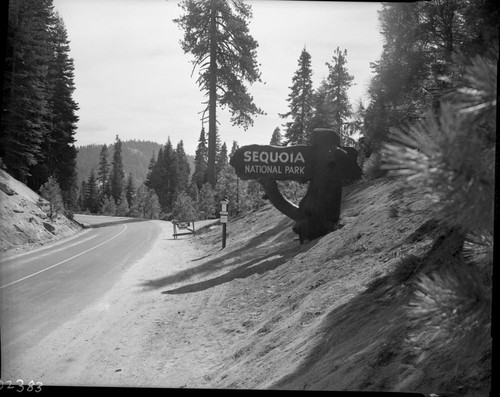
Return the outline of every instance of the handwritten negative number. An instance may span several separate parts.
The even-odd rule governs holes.
[[[0,380],[0,391],[4,386],[5,384],[6,388],[6,389],[10,389],[17,388],[16,392],[22,392],[26,390],[28,392],[34,391],[36,393],[40,392],[43,385],[43,383],[41,382],[36,382],[36,383],[32,380],[26,385],[28,386],[25,385],[23,380],[21,379],[16,380],[17,384],[18,385],[13,385],[13,382],[9,380],[4,382],[5,381]]]

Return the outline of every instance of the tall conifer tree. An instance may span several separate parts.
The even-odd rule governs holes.
[[[150,189],[155,189],[155,187],[157,183],[157,169],[156,162],[157,164],[157,159],[154,154],[153,154],[148,166],[148,171],[145,182],[144,181],[145,186],[149,188]],[[160,147],[158,155],[158,159],[160,156],[160,152],[164,151]]]
[[[209,125],[208,140],[207,180],[214,188],[216,181],[216,130],[217,126],[216,113],[217,106],[228,107],[231,113],[231,122],[246,129],[253,124],[253,116],[264,113],[255,104],[244,83],[246,81],[251,84],[260,80],[260,73],[256,59],[256,51],[258,44],[249,33],[248,23],[252,16],[251,6],[240,0],[210,0],[206,1],[186,0],[179,3],[185,14],[175,20],[184,30],[184,37],[181,43],[184,53],[191,53],[194,57],[193,63],[194,69],[198,67],[199,71],[198,86],[209,96],[202,117],[203,121],[207,112]]]
[[[53,8],[51,0],[28,0],[9,3],[9,15],[6,48],[4,83],[4,92],[1,122],[2,133],[0,137],[0,156],[9,173],[22,182],[27,183],[31,168],[40,162],[44,156],[41,146],[49,132],[48,83],[48,76],[49,66],[52,59],[51,36],[50,28],[53,24]],[[43,182],[37,181],[36,191]],[[47,171],[43,177],[48,178],[50,174]]]
[[[311,57],[305,48],[302,51],[298,61],[298,68],[293,77],[289,95],[287,100],[289,104],[289,112],[279,115],[283,118],[292,120],[286,123],[285,136],[287,144],[303,144],[309,141],[310,128],[310,124],[313,113],[312,103],[313,95],[312,80]]]
[[[217,175],[218,177],[228,164],[228,155],[227,146],[225,142],[221,145],[220,151],[218,152],[216,165]]]
[[[94,169],[92,169],[87,181],[85,185],[86,190],[85,193],[85,208],[89,210],[92,213],[97,213],[101,206],[99,196],[99,189],[98,189],[96,177]]]
[[[48,168],[49,172],[55,174],[59,182],[65,203],[68,203],[68,198],[73,185],[76,181],[76,159],[77,151],[74,144],[78,118],[76,114],[78,107],[73,99],[74,85],[74,68],[73,61],[69,56],[70,46],[65,26],[60,16],[56,13],[54,26],[53,43],[54,55],[48,72],[49,92],[47,97],[50,116],[50,135],[46,140],[47,146],[44,150],[44,158],[43,163]]]
[[[206,143],[205,129],[202,128],[199,139],[197,148],[195,154],[195,160],[194,158],[195,166],[194,171],[192,176],[192,180],[197,186],[199,191],[207,180],[207,167],[208,153]]]
[[[135,201],[136,189],[134,179],[132,173],[129,173],[127,180],[127,182],[125,188],[125,193],[128,205],[129,208],[132,209],[135,203],[133,202]]]
[[[98,166],[97,179],[99,183],[100,187],[101,194],[101,198],[104,198],[106,196],[111,196],[110,177],[110,166],[108,156],[108,147],[104,144],[100,152],[99,157],[99,162]]]
[[[164,155],[163,176],[161,193],[163,196],[163,204],[162,208],[167,212],[171,212],[175,200],[179,190],[178,181],[178,158],[169,137],[166,146],[165,144]],[[162,197],[160,197],[160,202],[162,202]]]
[[[122,143],[118,135],[117,135],[115,140],[111,172],[110,177],[110,183],[111,193],[112,197],[117,205],[120,201],[121,197],[124,186],[124,179],[125,175],[123,166],[122,151]]]
[[[323,79],[320,83],[319,87],[315,91],[313,95],[313,103],[314,113],[312,117],[310,127],[312,131],[316,128],[331,128],[332,126],[330,113],[330,109],[327,102],[328,94],[328,88],[326,79]]]
[[[343,137],[347,132],[343,127],[344,124],[351,115],[352,110],[347,91],[352,86],[353,76],[349,74],[347,67],[347,50],[342,51],[337,46],[332,59],[332,63],[325,63],[328,67],[329,73],[327,79],[327,106],[329,107],[331,127],[337,128]]]
[[[272,137],[271,135],[270,145],[279,146],[283,145],[282,144],[282,139],[281,132],[279,127],[276,127],[273,132]]]
[[[188,191],[190,172],[191,174],[190,166],[184,149],[184,145],[182,140],[176,145],[177,163],[177,182],[178,192],[183,191],[187,192]]]
[[[10,173],[36,191],[53,175],[60,184],[64,203],[69,208],[76,207],[76,191],[78,190],[76,178],[76,149],[74,145],[74,136],[78,119],[76,112],[78,108],[72,97],[74,89],[73,61],[69,56],[69,42],[63,21],[53,8],[52,0],[25,0],[9,2],[8,34],[5,76],[4,102],[2,110],[2,133],[0,137],[0,157]]]

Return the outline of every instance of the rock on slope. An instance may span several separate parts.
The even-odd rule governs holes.
[[[36,247],[47,242],[52,241],[71,235],[80,230],[80,226],[63,215],[57,215],[54,219],[50,219],[42,208],[47,208],[48,202],[22,183],[13,178],[4,171],[0,169],[0,252],[17,253]]]
[[[488,341],[484,350],[465,356],[452,348],[446,352],[432,348],[430,331],[409,321],[406,308],[412,298],[416,277],[447,264],[452,264],[461,244],[460,236],[443,229],[426,216],[426,204],[417,192],[406,189],[400,181],[392,179],[381,179],[345,187],[341,219],[342,228],[310,243],[301,246],[291,230],[292,222],[269,205],[248,216],[231,220],[228,226],[228,244],[225,250],[220,250],[221,238],[220,228],[197,236],[197,243],[204,245],[210,259],[189,271],[182,286],[163,292],[169,294],[187,294],[210,289],[215,293],[224,287],[211,318],[223,318],[224,357],[205,378],[212,387],[394,391],[480,396],[488,393],[491,374]]]

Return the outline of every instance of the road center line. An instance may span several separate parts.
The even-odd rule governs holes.
[[[113,240],[123,233],[127,229],[127,225],[123,225],[124,229],[117,234],[111,238],[93,247],[82,252],[62,261],[34,273],[20,279],[4,285],[0,287],[0,289],[13,285],[32,277],[64,263],[76,258],[93,250]]]
[[[34,254],[38,252],[44,252],[37,254],[37,259],[46,256],[51,255],[54,253],[62,251],[66,249],[88,241],[95,238],[99,236],[98,234],[94,234],[89,237],[83,239],[84,234],[88,233],[93,229],[88,229],[79,235],[77,234],[67,239],[63,239],[56,242],[49,246],[43,246],[30,251],[28,251],[2,259],[3,264],[10,262],[15,262],[21,260],[25,257],[31,254]],[[78,237],[81,237],[77,241],[71,244],[65,246],[59,247],[62,245],[66,244],[71,240],[73,240]]]

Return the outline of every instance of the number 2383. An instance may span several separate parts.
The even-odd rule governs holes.
[[[16,391],[21,392],[25,391],[28,392],[32,391],[37,392],[41,392],[42,382],[37,382],[35,383],[32,379],[29,383],[25,384],[23,380],[19,379],[15,382],[13,382],[9,380],[4,382],[3,380],[0,380],[0,390],[4,388],[9,389],[16,389]]]

